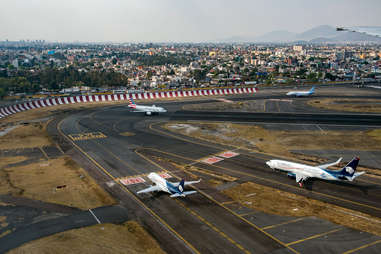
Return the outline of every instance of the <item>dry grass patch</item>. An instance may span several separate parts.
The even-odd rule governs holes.
[[[8,164],[13,164],[21,162],[27,159],[27,157],[23,156],[13,156],[11,157],[0,157],[0,169],[5,166],[10,165]]]
[[[315,100],[317,99],[308,101],[308,105],[319,108],[324,109],[340,111],[357,112],[364,112],[381,113],[381,100],[373,99],[323,99]]]
[[[9,193],[13,195],[20,195],[28,198],[85,209],[114,204],[115,200],[99,186],[96,183],[89,175],[72,160],[68,157],[60,157],[60,158],[49,160],[43,160],[39,162],[23,166],[2,169],[3,174],[0,178],[0,194],[5,194]]]
[[[295,156],[289,151],[294,150],[318,150],[322,149],[329,150],[337,150],[350,148],[355,151],[362,150],[381,150],[381,130],[366,131],[283,131],[267,130],[259,126],[227,123],[167,123],[163,128],[186,135],[218,143],[235,146],[248,149],[281,156],[290,157]]]
[[[141,253],[156,254],[165,253],[158,244],[137,222],[130,221],[121,225],[107,224],[101,224],[84,228],[71,230],[44,238],[25,244],[20,247],[10,251],[9,254],[20,254],[24,253],[33,254],[54,253],[58,254],[62,253],[76,253],[80,254],[85,253],[111,253]]]
[[[359,212],[343,208],[316,200],[264,186],[248,182],[223,191],[223,193],[227,195],[236,201],[243,205],[253,209],[267,213],[285,216],[314,216],[345,226],[379,235],[381,235],[381,220]]]
[[[48,146],[52,144],[52,143],[46,130],[46,124],[36,123],[35,124],[31,124],[18,127],[18,128],[14,129],[5,135],[0,138],[0,149],[9,149],[28,148]]]

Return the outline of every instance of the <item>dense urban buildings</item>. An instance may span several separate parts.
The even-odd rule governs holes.
[[[381,45],[328,45],[288,44],[270,45],[248,44],[161,44],[144,43],[136,44],[72,44],[50,43],[43,41],[27,41],[9,42],[0,42],[0,96],[52,93],[98,92],[106,91],[123,92],[127,90],[181,89],[197,87],[247,85],[301,84],[309,82],[351,81],[358,82],[381,79]]]

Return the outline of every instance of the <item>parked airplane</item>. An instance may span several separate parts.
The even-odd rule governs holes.
[[[303,182],[310,178],[317,178],[326,180],[343,181],[353,181],[357,177],[365,173],[366,172],[360,172],[356,173],[356,168],[359,162],[359,157],[354,157],[347,165],[340,170],[328,170],[327,168],[331,166],[336,165],[343,159],[341,158],[335,162],[316,166],[312,166],[288,161],[280,160],[272,160],[265,162],[270,168],[288,172],[288,176],[296,178],[296,182],[299,183],[300,187],[303,187]]]
[[[315,89],[314,85],[309,91],[291,91],[286,94],[286,95],[291,96],[301,97],[302,96],[309,96],[313,94],[315,90]]]
[[[184,197],[191,194],[197,193],[197,191],[184,191],[184,186],[186,186],[192,184],[198,183],[202,180],[201,179],[197,181],[187,181],[181,180],[178,184],[178,182],[174,183],[167,181],[156,173],[153,172],[148,175],[148,177],[155,185],[149,187],[145,189],[138,191],[137,194],[151,192],[159,191],[163,191],[169,193],[171,198],[178,197]]]
[[[140,105],[136,105],[132,98],[130,96],[129,101],[129,105],[127,106],[135,110],[133,111],[135,112],[144,112],[146,116],[147,115],[151,115],[155,113],[163,113],[168,111],[162,107],[158,107],[154,105],[150,106]]]

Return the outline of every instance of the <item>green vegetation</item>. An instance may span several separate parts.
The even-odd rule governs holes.
[[[28,93],[40,91],[43,88],[57,90],[79,85],[84,85],[93,87],[112,86],[126,86],[128,83],[127,77],[120,73],[109,71],[94,71],[82,72],[72,67],[61,69],[53,68],[49,68],[35,74],[33,73],[20,71],[13,75],[15,77],[0,77],[0,98],[2,98],[7,92],[12,91],[16,93]]]

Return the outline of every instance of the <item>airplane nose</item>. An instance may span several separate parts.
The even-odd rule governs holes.
[[[274,168],[272,166],[272,162],[271,161],[267,161],[266,163],[270,168]]]

